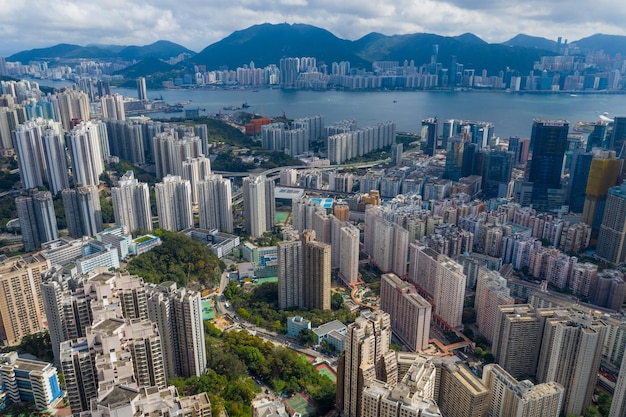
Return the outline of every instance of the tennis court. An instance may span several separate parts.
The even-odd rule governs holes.
[[[290,212],[275,212],[275,222],[278,223],[285,223],[288,217],[289,213]]]
[[[322,375],[324,375],[328,377],[333,383],[336,383],[337,378],[336,374],[328,364],[324,363],[323,363],[316,366],[316,370]]]
[[[208,299],[202,301],[202,312],[203,320],[213,320],[215,317],[215,315],[211,301]]]
[[[306,417],[315,415],[316,409],[303,397],[300,392],[289,399],[285,400],[286,405],[292,412],[300,413],[302,417]]]

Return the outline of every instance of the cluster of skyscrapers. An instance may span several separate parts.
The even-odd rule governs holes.
[[[100,269],[84,276],[64,277],[60,274],[52,274],[41,286],[41,296],[45,310],[56,362],[64,374],[70,406],[74,413],[97,410],[99,402],[114,389],[125,387],[133,389],[152,387],[161,390],[167,387],[166,380],[177,376],[188,377],[201,375],[206,369],[206,353],[200,294],[186,289],[177,289],[174,283],[148,286],[140,277],[110,272]]]

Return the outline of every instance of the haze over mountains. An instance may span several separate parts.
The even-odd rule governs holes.
[[[131,61],[140,61],[147,58],[163,60],[185,53],[191,55],[187,61],[191,64],[206,65],[207,69],[228,68],[233,69],[253,61],[258,68],[277,63],[284,57],[315,56],[318,62],[350,61],[353,67],[369,67],[372,62],[382,60],[400,61],[413,60],[417,66],[430,61],[434,44],[438,45],[437,61],[448,65],[454,55],[457,61],[478,70],[498,71],[508,67],[522,72],[531,70],[533,63],[543,56],[557,54],[557,42],[543,38],[521,34],[501,44],[490,44],[470,33],[452,37],[421,33],[389,36],[376,33],[371,33],[355,41],[341,39],[324,29],[306,24],[271,24],[265,23],[237,31],[197,53],[177,44],[167,41],[160,41],[144,46],[91,45],[85,46],[61,44],[46,48],[23,51],[8,57],[6,61],[20,61],[24,63],[35,60],[59,58],[64,59],[105,59]],[[571,43],[578,48],[573,52],[584,53],[603,50],[607,54],[626,54],[626,36],[597,34]]]

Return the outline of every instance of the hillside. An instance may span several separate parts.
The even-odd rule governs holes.
[[[556,51],[557,47],[557,42],[544,38],[540,37],[536,37],[523,34],[519,34],[513,38],[503,43],[503,45],[509,46],[513,46],[540,49],[550,51]]]
[[[626,55],[626,36],[600,34],[596,34],[571,43],[579,47],[583,53],[589,53],[595,51],[603,51],[607,54],[612,55],[619,54]]]
[[[20,52],[11,56],[7,57],[7,61],[27,63],[34,60],[54,59],[57,58],[66,59],[89,58],[94,59],[98,58],[103,59],[120,59],[128,61],[139,60],[148,57],[152,57],[160,59],[168,59],[183,53],[195,54],[194,52],[180,45],[167,41],[158,41],[152,44],[143,46],[94,45],[83,46],[68,44],[59,44],[51,47],[34,49]]]
[[[214,68],[227,67],[233,69],[254,61],[256,67],[263,67],[270,64],[279,64],[280,59],[284,57],[316,57],[318,63],[324,62],[328,64],[346,60],[350,61],[353,66],[363,66],[368,63],[354,54],[352,50],[352,42],[338,38],[327,30],[313,26],[301,24],[279,24],[275,25],[266,23],[235,32],[222,40],[207,47],[191,60],[195,63],[207,65],[207,68]]]

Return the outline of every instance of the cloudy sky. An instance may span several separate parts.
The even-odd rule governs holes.
[[[379,0],[227,0],[223,1],[205,0],[86,0],[0,0],[0,55],[7,56],[20,50],[51,46],[61,42],[83,45],[92,43],[130,45],[145,45],[161,39],[173,41],[196,51],[227,36],[234,31],[262,23],[305,23],[325,28],[341,38],[353,40],[373,31],[388,35],[424,32],[452,36],[470,31],[488,42],[503,42],[520,33],[555,39],[560,36],[571,41],[597,33],[626,35],[626,9],[621,0],[458,0],[439,1],[431,0],[397,0],[386,2]]]

